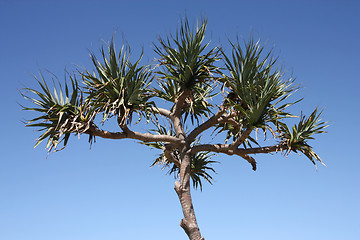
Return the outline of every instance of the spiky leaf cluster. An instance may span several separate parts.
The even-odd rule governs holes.
[[[222,79],[224,86],[229,91],[226,100],[231,108],[237,112],[237,120],[240,124],[253,127],[272,130],[268,123],[274,123],[276,126],[278,121],[284,118],[293,116],[284,111],[286,107],[294,103],[283,103],[292,93],[296,88],[292,87],[293,79],[284,80],[284,73],[276,65],[277,59],[272,58],[270,51],[263,56],[264,46],[260,45],[259,41],[256,42],[251,39],[245,45],[244,51],[239,43],[233,44],[232,57],[230,58],[223,54],[226,66],[230,74]]]
[[[155,51],[160,57],[159,61],[160,71],[157,71],[158,77],[158,84],[160,88],[156,90],[157,96],[168,101],[173,102],[177,99],[184,90],[189,91],[190,95],[186,100],[186,104],[183,109],[183,112],[191,116],[192,120],[199,120],[199,117],[203,116],[207,117],[211,106],[208,101],[211,96],[214,89],[213,81],[213,75],[219,67],[214,66],[218,58],[218,50],[216,47],[209,50],[207,48],[210,42],[204,44],[205,32],[207,24],[204,19],[193,31],[186,18],[181,24],[180,28],[177,32],[175,36],[165,39],[160,39],[159,46],[155,45]]]
[[[316,108],[309,117],[301,116],[298,124],[296,124],[291,128],[284,124],[281,124],[281,133],[280,138],[282,139],[282,143],[288,147],[288,152],[292,151],[296,152],[298,151],[302,153],[310,159],[313,164],[316,164],[315,160],[322,162],[319,156],[313,151],[312,147],[308,144],[308,140],[314,139],[313,136],[315,134],[323,133],[327,132],[324,130],[327,126],[327,122],[323,122],[320,118],[321,112],[319,114]]]
[[[103,46],[101,49],[101,54],[103,62],[98,61],[94,54],[91,52],[91,59],[96,70],[91,74],[88,70],[81,71],[71,76],[70,75],[72,90],[70,93],[68,84],[65,83],[64,90],[59,82],[59,88],[55,88],[55,81],[59,81],[53,79],[54,87],[53,91],[50,90],[43,75],[40,73],[40,81],[36,78],[41,90],[26,88],[25,90],[34,94],[36,98],[23,94],[23,96],[31,101],[39,107],[33,108],[23,107],[24,110],[31,110],[39,113],[42,115],[27,122],[27,126],[40,128],[39,130],[44,132],[38,139],[36,146],[45,139],[48,138],[48,142],[47,146],[48,150],[57,149],[58,144],[63,141],[65,148],[71,133],[83,133],[87,131],[93,123],[97,114],[102,113],[104,121],[113,116],[117,117],[119,125],[131,122],[132,115],[134,112],[139,114],[139,117],[144,116],[149,117],[151,113],[153,102],[149,101],[152,96],[149,89],[152,79],[150,71],[139,63],[141,57],[133,64],[131,63],[129,50],[123,46],[117,55],[114,46],[113,39],[107,47],[108,53],[107,55]],[[84,84],[83,88],[78,87],[80,80],[76,79],[80,75]],[[91,134],[89,139],[92,140]]]
[[[104,47],[101,48],[101,52],[102,62],[100,62],[92,52],[91,59],[95,68],[96,72],[92,73],[86,70],[81,74],[85,85],[85,90],[88,95],[86,100],[90,102],[93,108],[98,112],[103,112],[103,121],[112,116],[116,116],[120,125],[131,122],[133,112],[139,113],[139,117],[143,115],[149,116],[151,112],[150,109],[154,104],[148,100],[152,97],[148,88],[152,81],[151,72],[146,68],[139,64],[141,57],[134,63],[130,62],[130,52],[128,48],[122,47],[118,54],[116,52],[113,39],[108,46],[106,55]]]
[[[63,89],[60,83],[57,89],[53,78],[54,87],[52,92],[46,82],[42,73],[40,73],[40,79],[36,78],[37,82],[41,89],[41,91],[29,88],[24,89],[34,94],[36,98],[31,97],[23,93],[24,97],[34,103],[38,107],[23,107],[23,109],[37,112],[41,115],[26,122],[26,127],[37,127],[39,131],[43,132],[37,140],[35,147],[40,144],[43,140],[48,139],[46,148],[50,151],[54,148],[56,150],[59,143],[63,141],[63,147],[66,146],[71,133],[78,133],[85,132],[90,126],[90,122],[93,116],[92,112],[88,111],[81,103],[81,99],[79,99],[79,88],[77,82],[70,75],[71,81],[71,93],[69,90],[69,85],[65,82]]]

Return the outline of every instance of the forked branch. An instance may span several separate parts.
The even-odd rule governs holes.
[[[210,128],[217,124],[222,115],[224,114],[226,110],[225,109],[222,105],[219,110],[219,111],[206,121],[197,127],[190,133],[186,139],[189,142],[193,142],[198,135]]]

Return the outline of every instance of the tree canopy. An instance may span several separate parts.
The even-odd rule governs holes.
[[[327,124],[320,119],[321,112],[316,109],[308,116],[300,115],[298,123],[290,126],[288,119],[298,117],[288,111],[288,107],[299,102],[292,94],[299,90],[292,77],[288,77],[271,50],[253,38],[243,42],[239,40],[226,42],[232,48],[228,54],[221,46],[210,47],[211,43],[205,40],[207,22],[204,18],[193,28],[185,17],[176,33],[160,39],[152,47],[157,55],[156,61],[142,65],[142,54],[133,60],[129,45],[123,45],[118,52],[115,47],[114,38],[107,44],[101,47],[99,57],[91,51],[90,57],[94,69],[81,69],[68,73],[66,81],[57,81],[53,76],[52,87],[41,72],[37,78],[39,89],[25,88],[22,95],[33,103],[33,107],[23,107],[23,109],[37,112],[38,116],[26,122],[26,126],[36,128],[42,133],[37,140],[36,146],[46,139],[48,151],[59,150],[67,146],[71,134],[88,134],[90,143],[97,137],[115,139],[137,139],[140,143],[161,150],[151,165],[159,165],[177,177],[175,188],[180,200],[184,214],[181,224],[190,239],[201,239],[192,205],[189,185],[191,180],[194,187],[202,189],[203,180],[212,183],[215,161],[211,159],[216,154],[237,155],[251,164],[253,170],[257,170],[254,154],[279,152],[286,156],[291,152],[301,152],[314,164],[322,162],[309,143],[316,134],[323,133]],[[102,123],[114,119],[119,128],[118,132],[103,130]],[[138,132],[131,129],[137,124],[147,124],[149,132]],[[271,139],[272,145],[263,146],[258,137],[259,133],[263,135],[265,140]]]

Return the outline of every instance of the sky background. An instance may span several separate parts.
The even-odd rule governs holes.
[[[118,46],[125,40],[131,45],[135,55],[144,49],[144,62],[149,62],[155,58],[151,45],[160,37],[175,32],[186,10],[191,23],[204,16],[208,19],[207,37],[216,45],[221,43],[228,48],[227,39],[235,40],[237,36],[246,39],[251,35],[260,36],[277,54],[286,71],[292,72],[302,87],[296,96],[306,98],[293,109],[295,114],[310,113],[315,107],[324,108],[323,119],[331,122],[328,133],[317,138],[312,144],[327,166],[319,165],[317,170],[306,157],[291,154],[286,158],[279,154],[257,156],[258,170],[254,173],[248,163],[239,158],[218,155],[214,185],[204,184],[203,192],[193,190],[193,199],[200,229],[206,240],[230,239],[273,240],[340,240],[356,240],[360,235],[360,159],[358,155],[360,114],[359,105],[360,3],[355,1],[126,1],[12,1],[0,0],[0,122],[0,240],[84,240],[187,239],[179,225],[182,215],[180,205],[174,190],[174,178],[165,174],[160,168],[149,168],[156,153],[132,140],[105,140],[98,138],[90,151],[86,136],[73,137],[64,151],[47,155],[44,144],[33,150],[37,133],[25,127],[22,121],[30,118],[33,114],[22,111],[18,103],[25,103],[18,91],[24,86],[37,87],[31,75],[47,68],[63,80],[65,69],[74,70],[75,66],[90,67],[89,50],[97,51],[103,41],[108,41],[115,32]]]

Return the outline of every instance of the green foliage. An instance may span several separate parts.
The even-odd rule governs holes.
[[[229,106],[239,113],[237,121],[243,125],[259,128],[272,130],[268,123],[273,123],[277,125],[279,120],[293,116],[285,111],[285,108],[294,103],[287,103],[277,106],[289,97],[295,89],[292,85],[293,79],[283,80],[284,74],[279,68],[275,66],[277,59],[271,58],[271,50],[263,56],[264,47],[251,39],[250,41],[245,44],[245,50],[243,50],[240,44],[232,44],[233,48],[232,53],[232,58],[227,57],[223,52],[226,67],[230,74],[229,76],[224,75],[222,81],[225,87],[229,89],[229,93],[226,99]]]
[[[60,83],[51,92],[42,74],[37,80],[40,90],[28,88],[24,89],[36,97],[31,97],[27,94],[22,95],[36,106],[22,108],[33,111],[40,115],[26,122],[27,127],[34,127],[42,132],[37,141],[36,146],[48,138],[47,148],[57,150],[58,144],[62,142],[65,148],[71,134],[88,133],[91,141],[93,136],[89,129],[97,128],[94,122],[99,113],[102,117],[101,124],[112,117],[116,117],[118,125],[124,132],[120,136],[127,136],[129,130],[126,125],[131,124],[133,113],[137,114],[139,118],[138,122],[144,117],[155,126],[151,140],[146,140],[146,134],[141,134],[142,144],[162,150],[160,156],[154,160],[152,166],[157,165],[169,169],[169,173],[178,175],[181,162],[179,142],[190,149],[201,144],[199,138],[204,131],[213,127],[217,133],[226,133],[225,142],[232,138],[233,144],[219,144],[215,146],[217,152],[235,154],[236,147],[250,148],[254,145],[260,146],[257,137],[258,130],[262,130],[267,140],[267,132],[290,152],[301,152],[314,163],[321,160],[308,143],[314,134],[325,133],[326,122],[321,122],[316,109],[308,118],[301,116],[298,124],[290,129],[285,123],[286,119],[295,116],[287,112],[287,108],[301,100],[290,102],[289,97],[298,89],[293,85],[294,79],[288,78],[277,64],[277,58],[272,58],[272,51],[267,51],[259,42],[251,39],[243,46],[238,43],[230,43],[232,50],[231,57],[217,47],[208,50],[210,42],[204,42],[207,23],[204,19],[193,30],[186,19],[181,22],[177,35],[160,40],[159,45],[154,45],[154,50],[159,56],[158,65],[153,69],[141,65],[142,54],[135,62],[131,61],[130,48],[123,46],[117,54],[113,38],[107,46],[100,49],[101,56],[99,61],[93,52],[90,56],[95,70],[91,72],[85,69],[70,76],[71,86],[65,82],[64,88]],[[212,183],[213,179],[211,174],[216,172],[212,167],[212,154],[204,150],[191,155],[191,177],[194,187],[202,189],[202,180]],[[195,134],[189,138],[179,138],[179,129],[175,135],[173,124],[177,113],[176,120],[178,125],[182,124],[181,128],[187,127],[189,117],[196,130]],[[160,110],[153,99],[155,96],[171,104],[170,111]],[[224,94],[223,102],[217,104],[209,100],[219,94]],[[165,143],[161,141],[153,142],[154,135],[164,135],[159,139],[177,139]],[[160,124],[159,114],[169,119],[170,124]],[[184,96],[184,103],[177,105],[180,96]],[[201,120],[205,121],[213,116],[215,117],[202,126]],[[173,111],[175,106],[182,106],[181,111]],[[222,116],[214,115],[219,108]],[[253,157],[240,155],[250,161]],[[222,91],[218,88],[218,84],[222,84]],[[255,136],[249,134],[254,130]],[[220,150],[221,146],[228,146]],[[224,65],[222,69],[219,65]]]
[[[193,89],[197,84],[202,83],[211,77],[213,71],[217,69],[213,64],[217,59],[217,48],[214,48],[204,54],[204,51],[210,43],[203,44],[207,24],[204,19],[201,24],[197,26],[196,30],[192,31],[186,18],[181,24],[180,28],[175,37],[167,38],[166,40],[160,39],[160,45],[159,47],[155,45],[155,51],[161,58],[159,61],[161,66],[163,66],[166,70],[157,72],[162,76],[161,78],[177,82],[180,84],[181,90],[188,89]]]
[[[88,95],[86,101],[90,102],[95,111],[103,113],[103,121],[112,116],[117,116],[119,125],[130,123],[134,112],[138,113],[140,118],[142,114],[149,116],[154,103],[149,101],[152,96],[148,88],[152,81],[151,72],[143,66],[139,64],[141,57],[133,64],[130,61],[130,52],[128,48],[122,47],[118,55],[116,53],[113,38],[108,48],[107,56],[103,46],[101,49],[101,55],[103,63],[97,60],[96,56],[92,52],[91,59],[97,72],[92,74],[86,69],[81,75],[85,85],[85,90]]]
[[[325,133],[327,132],[323,130],[328,126],[326,122],[322,122],[320,118],[321,112],[319,114],[316,109],[315,109],[309,117],[301,116],[299,123],[294,125],[290,130],[286,124],[281,124],[281,133],[280,137],[285,145],[288,147],[288,152],[292,151],[296,152],[299,151],[310,159],[315,166],[316,164],[315,160],[322,162],[319,156],[315,153],[310,145],[308,145],[307,141],[313,139],[314,134]]]
[[[34,89],[25,88],[26,91],[34,94],[38,98],[33,98],[26,94],[22,93],[25,98],[29,100],[37,106],[33,108],[23,107],[23,109],[37,112],[41,115],[26,122],[26,127],[37,127],[39,131],[43,132],[37,140],[35,147],[48,137],[47,147],[49,152],[54,149],[56,150],[59,143],[63,141],[63,147],[65,147],[72,132],[78,132],[76,133],[84,132],[89,128],[89,124],[91,117],[91,112],[85,112],[81,105],[79,97],[79,90],[77,82],[70,76],[72,93],[71,91],[70,93],[68,84],[65,82],[64,90],[60,83],[58,89],[56,88],[54,78],[53,80],[54,86],[53,91],[50,90],[46,82],[42,73],[40,73],[40,79],[34,76],[42,91],[38,91]]]
[[[204,43],[205,32],[207,24],[205,20],[198,24],[195,30],[192,30],[186,18],[181,24],[180,28],[177,32],[175,37],[167,38],[166,40],[160,39],[159,47],[155,45],[155,52],[160,56],[159,63],[161,70],[156,72],[159,76],[157,81],[160,88],[155,90],[157,96],[167,101],[174,102],[180,95],[182,91],[186,90],[191,93],[182,112],[186,113],[186,117],[190,115],[193,122],[195,118],[199,122],[199,117],[203,116],[207,117],[211,106],[207,100],[214,95],[211,93],[214,89],[214,75],[218,68],[213,64],[219,60],[217,47],[205,51],[210,43]]]
[[[190,175],[193,183],[193,187],[196,188],[200,188],[201,191],[202,189],[202,179],[206,180],[208,183],[212,184],[213,179],[209,172],[216,173],[214,169],[210,166],[213,165],[211,164],[218,163],[217,161],[213,161],[211,160],[214,155],[209,152],[199,152],[199,153],[192,155],[191,162],[191,171]],[[173,173],[176,173],[180,170],[176,169]]]
[[[186,99],[182,110],[182,114],[184,114],[184,122],[189,116],[193,124],[195,120],[199,123],[200,119],[204,117],[207,118],[211,114],[213,105],[208,101],[217,94],[213,93],[216,87],[208,84],[202,84],[203,86],[195,91],[191,92]],[[158,84],[160,89],[154,89],[156,96],[167,101],[171,102],[175,102],[176,99],[181,91],[181,87],[177,82],[169,80],[164,81],[159,81]]]

